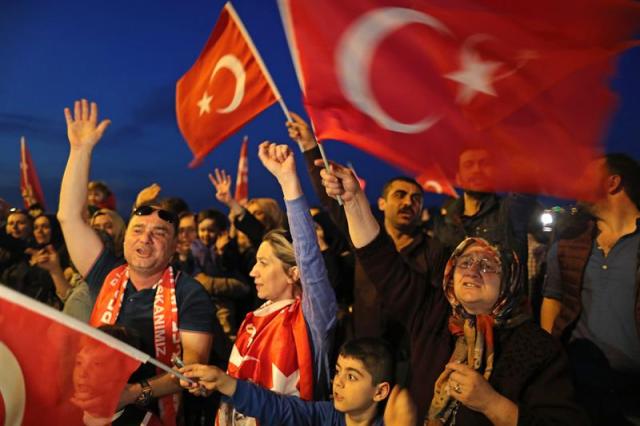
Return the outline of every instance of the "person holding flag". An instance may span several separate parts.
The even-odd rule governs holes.
[[[102,241],[83,217],[92,152],[109,124],[109,120],[98,121],[98,106],[83,99],[75,102],[73,114],[67,107],[65,113],[70,152],[61,187],[58,215],[71,259],[80,274],[86,278],[92,298],[95,302],[90,321],[91,326],[119,324],[130,328],[139,334],[144,352],[170,366],[173,355],[181,357],[185,363],[207,362],[213,336],[214,311],[207,294],[200,284],[188,276],[174,272],[169,264],[177,246],[177,216],[155,205],[139,205],[132,215],[124,237],[124,263],[105,250]],[[180,406],[180,387],[169,375],[157,372],[153,365],[145,364],[136,371],[121,396],[121,404],[128,406],[123,417],[142,415],[149,409],[160,415],[165,425],[176,425]]]

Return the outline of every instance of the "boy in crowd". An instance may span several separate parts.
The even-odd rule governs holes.
[[[352,425],[415,424],[415,419],[411,417],[416,413],[412,408],[407,391],[396,388],[392,394],[393,406],[385,410],[383,422],[382,407],[390,394],[394,372],[392,356],[388,348],[381,340],[374,338],[362,338],[349,341],[342,346],[337,362],[335,375],[333,381],[333,401],[304,401],[296,397],[277,394],[247,381],[239,380],[229,376],[216,367],[196,364],[186,366],[180,371],[187,376],[195,379],[209,392],[216,390],[230,398],[232,403],[237,410],[248,416],[257,418],[263,424],[296,425]],[[196,385],[190,386],[185,382],[180,384],[197,394],[202,390]]]

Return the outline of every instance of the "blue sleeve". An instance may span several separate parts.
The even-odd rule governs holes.
[[[261,424],[288,425],[295,426],[336,425],[345,424],[339,420],[345,415],[338,412],[334,409],[332,402],[326,401],[317,402],[309,401],[304,401],[294,396],[281,395],[260,387],[252,383],[242,380],[238,380],[236,390],[230,401],[236,410],[244,415],[257,418]]]
[[[315,370],[315,383],[319,388],[324,387],[329,390],[330,384],[330,369],[328,357],[332,340],[332,331],[336,324],[337,305],[335,295],[330,283],[322,254],[319,247],[313,221],[305,198],[302,196],[294,200],[285,200],[290,228],[303,291],[302,296],[302,306],[304,317],[310,331],[314,354]]]
[[[562,280],[560,272],[560,267],[558,259],[558,246],[557,242],[552,244],[547,255],[547,267],[546,274],[543,286],[543,297],[561,300],[563,295]]]

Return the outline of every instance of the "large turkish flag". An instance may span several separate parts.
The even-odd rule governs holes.
[[[640,4],[625,0],[543,0],[533,1],[475,0],[349,0],[280,0],[280,7],[295,65],[303,88],[305,104],[320,140],[337,139],[354,145],[419,176],[436,162],[452,181],[457,171],[459,153],[470,147],[486,147],[494,161],[497,174],[492,189],[575,197],[587,196],[584,179],[576,186],[591,158],[600,153],[605,125],[616,100],[607,87],[615,54],[634,44],[630,39],[640,23]]]
[[[230,3],[226,3],[214,28],[201,54],[189,71],[182,76],[176,86],[176,105],[178,125],[194,156],[191,166],[196,165],[215,147],[262,111],[277,101],[281,97],[242,23]]]
[[[0,404],[0,425],[51,426],[66,426],[83,425],[87,419],[104,419],[103,424],[108,424],[115,411],[120,395],[132,373],[148,356],[130,348],[127,354],[118,348],[127,346],[101,332],[53,309],[0,285]],[[75,404],[76,400],[91,401],[86,412]]]

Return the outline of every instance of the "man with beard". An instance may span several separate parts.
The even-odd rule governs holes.
[[[640,420],[640,392],[638,388],[640,375],[640,164],[625,154],[609,154],[592,165],[599,176],[597,193],[602,194],[597,201],[584,205],[587,215],[573,215],[571,226],[564,230],[549,251],[540,325],[545,329],[566,343],[578,398],[591,417],[593,424],[638,424]]]
[[[389,235],[405,261],[425,276],[424,283],[439,283],[442,276],[442,269],[446,260],[441,245],[436,241],[428,236],[420,226],[423,203],[423,192],[421,187],[415,180],[408,177],[395,177],[386,183],[378,200],[378,208],[384,215],[383,228]],[[354,284],[353,319],[353,333],[355,338],[368,337],[384,337],[400,353],[404,347],[407,351],[406,333],[399,324],[390,323],[383,313],[384,304],[362,266],[356,260]],[[323,166],[318,145],[308,126],[300,116],[292,112],[293,121],[287,123],[290,137],[298,142],[304,154],[309,174],[315,191],[323,206],[329,213],[333,221],[347,238],[349,234],[345,215],[343,210],[334,199],[327,196],[321,181],[319,167]],[[407,354],[396,353],[396,358],[405,358]]]
[[[529,219],[536,206],[535,197],[518,194],[510,194],[506,196],[499,196],[494,192],[495,188],[496,165],[491,154],[486,148],[479,146],[471,146],[462,151],[459,157],[458,169],[456,177],[457,185],[464,190],[463,196],[449,203],[443,210],[443,218],[434,224],[434,236],[443,243],[448,250],[452,250],[467,237],[480,237],[492,243],[511,248],[516,251],[522,264],[527,264],[527,234]]]

